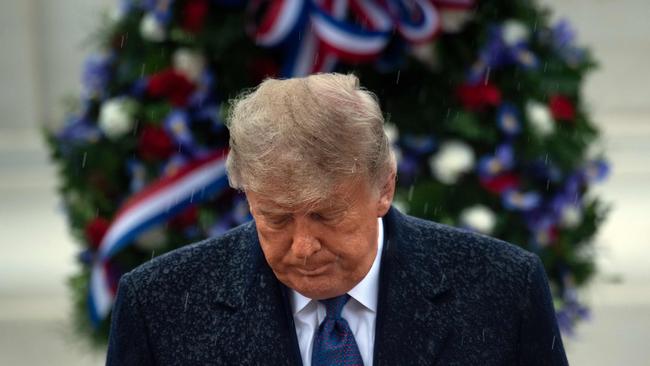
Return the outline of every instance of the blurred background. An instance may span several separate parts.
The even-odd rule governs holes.
[[[0,45],[3,51],[0,61],[0,352],[0,364],[103,365],[104,353],[91,350],[76,337],[72,324],[72,307],[66,280],[77,268],[77,249],[68,230],[57,191],[56,169],[50,160],[40,130],[41,124],[56,125],[65,118],[61,100],[79,94],[82,63],[89,50],[86,46],[90,35],[98,29],[100,11],[115,7],[112,0],[0,1]],[[650,3],[643,0],[544,0],[555,16],[569,19],[577,31],[579,42],[591,48],[601,67],[588,77],[584,90],[593,119],[602,131],[604,144],[613,170],[607,182],[593,187],[596,194],[612,204],[612,210],[595,241],[599,272],[592,284],[581,290],[581,298],[592,310],[591,319],[578,325],[573,336],[564,338],[570,363],[574,365],[648,365],[650,361],[650,269],[650,222],[647,217],[650,207],[650,90],[650,72],[646,68],[650,54]]]

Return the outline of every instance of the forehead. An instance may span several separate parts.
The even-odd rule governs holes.
[[[292,196],[289,194],[284,194],[280,197],[272,195],[255,192],[246,192],[248,198],[251,204],[258,209],[267,213],[307,212],[322,211],[345,211],[367,196],[369,192],[369,188],[360,182],[349,182],[339,185],[326,194],[320,195],[314,199],[306,202],[299,202],[291,204],[286,204],[291,201]]]

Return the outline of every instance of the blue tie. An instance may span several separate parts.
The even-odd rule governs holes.
[[[344,365],[349,366],[363,366],[363,361],[358,347],[348,323],[341,315],[342,309],[349,299],[349,295],[345,294],[340,296],[323,300],[319,300],[326,306],[326,317],[320,325],[315,336],[312,354],[312,366],[318,366]]]

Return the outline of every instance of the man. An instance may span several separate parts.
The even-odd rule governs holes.
[[[156,258],[122,277],[114,310],[108,357],[108,365],[363,365],[567,365],[543,266],[538,257],[512,245],[491,238],[403,215],[391,206],[395,187],[396,163],[383,128],[382,112],[372,94],[360,88],[354,75],[322,74],[296,79],[267,81],[235,102],[229,118],[230,148],[227,166],[231,186],[245,191],[254,220],[219,236]]]

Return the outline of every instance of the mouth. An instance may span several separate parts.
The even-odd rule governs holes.
[[[327,271],[329,269],[330,263],[328,263],[316,267],[310,268],[303,268],[297,267],[296,270],[300,275],[310,277],[321,275]]]

